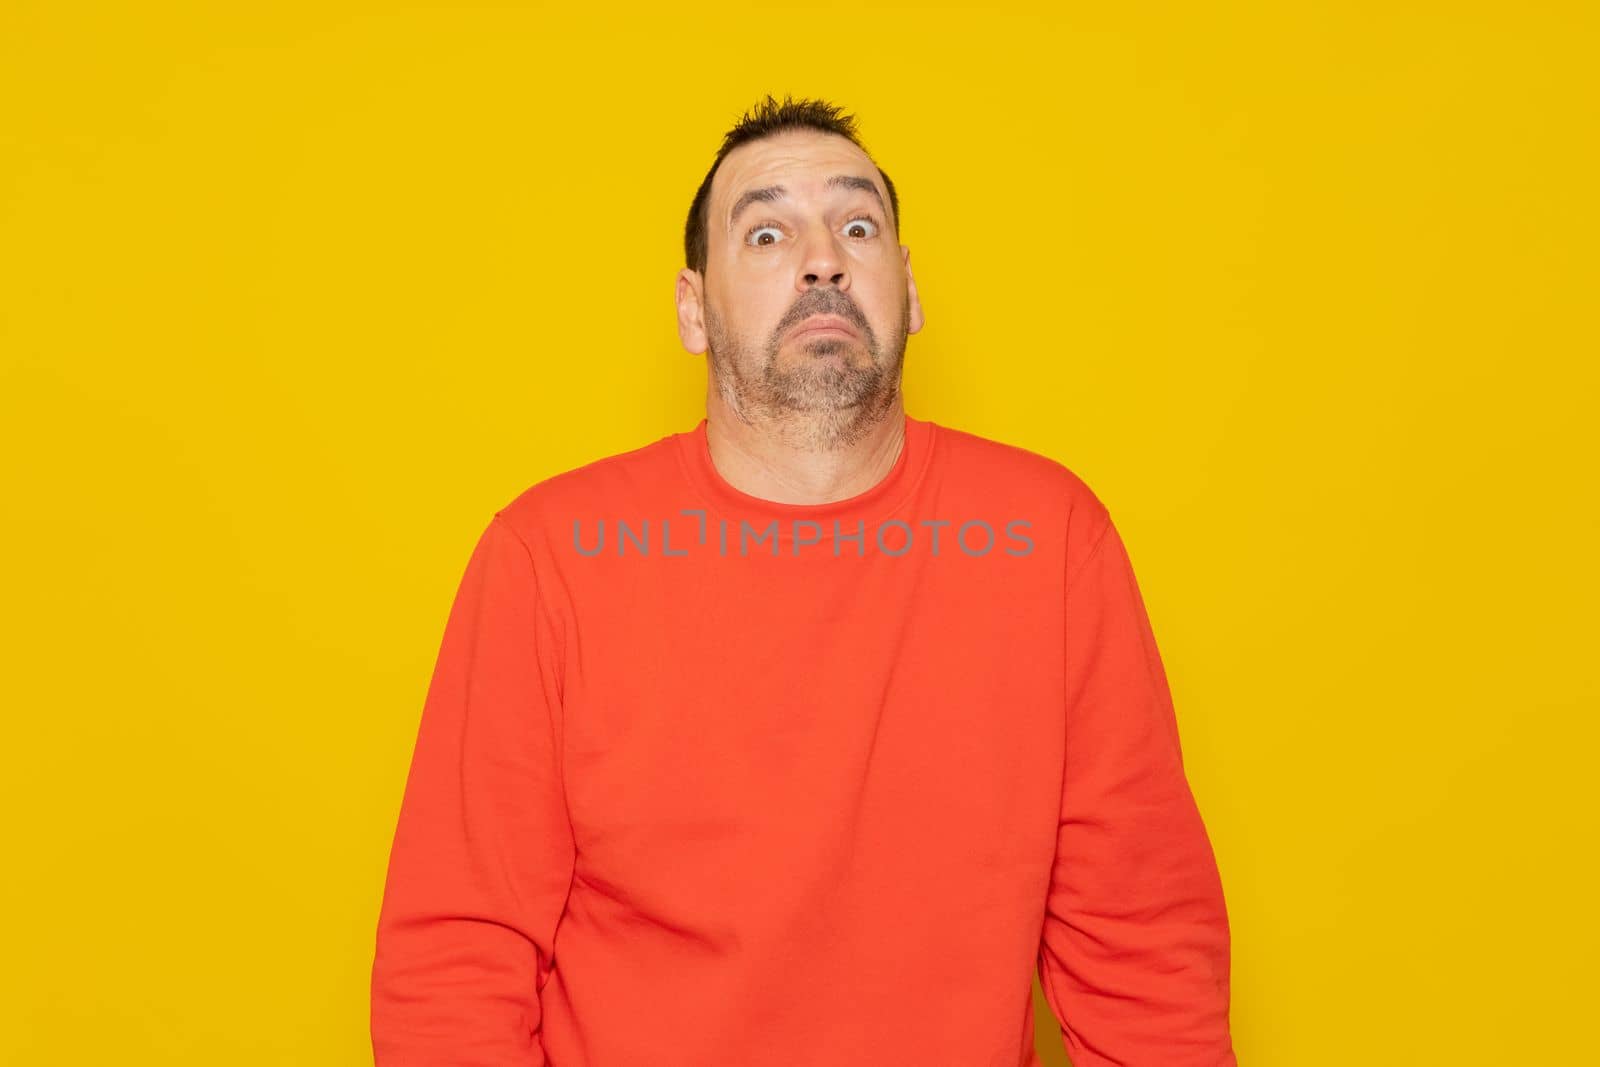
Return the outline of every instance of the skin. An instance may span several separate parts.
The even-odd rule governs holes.
[[[823,504],[862,493],[884,478],[898,458],[903,442],[902,368],[908,334],[922,329],[923,318],[906,246],[898,244],[887,191],[869,155],[845,138],[820,131],[792,130],[740,146],[725,157],[709,190],[708,256],[705,274],[685,268],[676,277],[679,338],[688,352],[708,355],[707,436],[713,463],[726,481],[747,494],[782,503]],[[851,332],[794,335],[802,321],[815,314],[835,315],[849,323]],[[742,193],[777,184],[788,193],[775,201],[750,203],[735,220],[730,214]],[[878,193],[824,184],[836,174],[865,178]]]

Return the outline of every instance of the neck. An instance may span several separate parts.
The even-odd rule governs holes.
[[[720,475],[738,490],[763,499],[785,504],[824,504],[858,495],[880,482],[894,466],[903,448],[905,411],[898,389],[874,409],[846,409],[822,412],[787,412],[752,420],[742,419],[713,390],[708,391],[706,436],[713,463]]]

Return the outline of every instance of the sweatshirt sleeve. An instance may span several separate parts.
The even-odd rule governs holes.
[[[567,898],[576,853],[560,780],[557,673],[551,667],[554,636],[537,607],[538,590],[530,550],[498,512],[480,536],[454,598],[426,697],[390,853],[372,963],[370,1028],[376,1067],[543,1067],[540,991],[550,974],[556,928]]]
[[[1227,1067],[1237,1064],[1229,1031],[1230,937],[1222,886],[1210,843],[1184,772],[1177,725],[1163,666],[1125,545],[1107,516],[1096,541],[1066,583],[1066,750],[1058,836],[1039,954],[1042,989],[1059,1021],[1073,1066]]]

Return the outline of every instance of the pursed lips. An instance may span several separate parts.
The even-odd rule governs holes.
[[[793,336],[799,336],[810,332],[828,330],[836,330],[855,336],[855,330],[847,321],[835,316],[812,316],[802,321],[793,331]]]

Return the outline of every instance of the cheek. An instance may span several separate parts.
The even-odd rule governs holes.
[[[873,279],[870,285],[862,287],[857,294],[858,302],[876,330],[883,332],[897,326],[902,316],[907,300],[907,290],[902,276],[889,275]]]
[[[724,289],[718,301],[718,307],[722,309],[722,321],[726,329],[748,339],[763,340],[773,333],[798,294],[773,284],[746,277],[737,284],[731,284]]]

